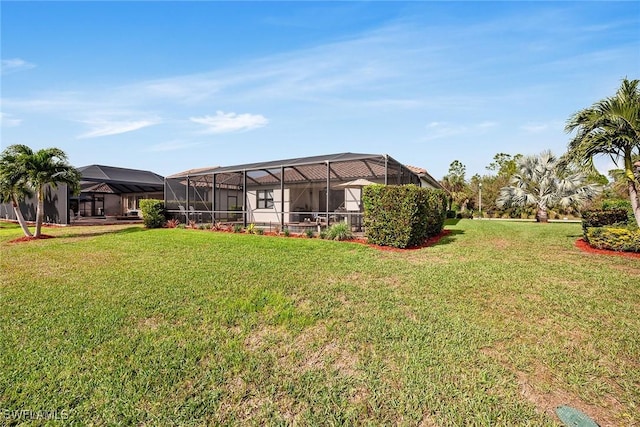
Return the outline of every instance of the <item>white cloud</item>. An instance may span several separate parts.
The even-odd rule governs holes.
[[[551,130],[552,131],[558,131],[563,132],[563,122],[556,120],[552,121],[546,122],[532,122],[524,124],[520,128],[525,131],[531,133],[538,133]]]
[[[426,137],[422,140],[427,141],[472,133],[472,134],[477,135],[482,134],[498,126],[496,122],[485,121],[477,124],[461,125],[457,125],[444,122],[432,122],[426,125],[428,133]]]
[[[104,136],[115,135],[133,131],[158,124],[160,120],[120,121],[96,120],[83,122],[92,128],[90,131],[78,136],[79,139],[100,137]]]
[[[10,114],[0,112],[0,125],[3,127],[14,127],[19,126],[22,122],[22,120],[16,118]]]
[[[246,131],[262,127],[268,124],[268,119],[261,115],[228,113],[221,111],[217,111],[215,116],[191,117],[190,120],[195,123],[202,124],[208,128],[204,131],[207,133],[222,133]]]
[[[1,61],[1,74],[3,75],[25,70],[31,69],[35,67],[35,64],[30,63],[19,58],[14,58]]]
[[[151,152],[164,152],[180,150],[188,148],[193,148],[202,144],[198,142],[188,142],[177,140],[173,140],[165,142],[156,144],[149,147],[146,151]]]
[[[549,124],[539,123],[530,123],[522,126],[521,125],[521,129],[527,131],[527,132],[536,133],[544,131],[548,129],[549,128]]]

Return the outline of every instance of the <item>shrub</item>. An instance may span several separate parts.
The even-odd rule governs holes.
[[[446,218],[449,219],[453,219],[457,217],[456,211],[452,210],[448,210],[446,214]]]
[[[140,207],[142,214],[143,218],[143,222],[146,228],[159,228],[163,227],[166,221],[164,203],[162,200],[154,199],[141,199],[140,202]]]
[[[254,233],[258,235],[263,235],[264,233],[264,229],[260,228],[255,228]]]
[[[457,213],[456,218],[459,219],[469,219],[473,218],[473,216],[472,212],[468,211],[464,211],[466,212]]]
[[[312,238],[314,237],[314,233],[313,229],[307,228],[304,233],[308,238]]]
[[[179,220],[175,218],[170,218],[172,219],[167,220],[165,224],[165,227],[168,228],[175,228],[180,224]]]
[[[369,241],[375,244],[402,248],[418,245],[427,238],[439,234],[443,227],[446,215],[447,197],[445,191],[422,188],[412,185],[394,186],[370,185],[363,188],[364,224]]]
[[[626,210],[620,209],[610,209],[608,210],[587,210],[582,213],[582,222],[583,236],[586,241],[589,242],[588,229],[594,227],[601,227],[613,225],[623,225],[627,223],[628,219],[628,214]]]
[[[285,237],[289,237],[290,236],[290,232],[288,228],[286,227],[284,227],[283,230],[283,234]]]
[[[600,249],[607,249],[616,251],[635,252],[640,252],[640,230],[630,230],[626,228],[604,227],[589,227],[587,230],[588,241],[591,246]]]
[[[236,233],[240,233],[242,230],[242,226],[239,224],[234,224],[233,227],[233,232]]]
[[[350,240],[354,237],[349,227],[346,223],[340,222],[334,224],[328,228],[326,236],[328,240],[337,240],[339,241]]]
[[[637,224],[631,203],[631,201],[627,199],[610,199],[602,201],[602,210],[625,210],[627,213],[627,224],[635,229],[637,228]]]
[[[256,232],[256,227],[254,223],[250,223],[246,229],[246,233],[251,234],[255,234]]]

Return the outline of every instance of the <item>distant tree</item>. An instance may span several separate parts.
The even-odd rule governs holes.
[[[627,187],[627,191],[637,224],[640,226],[640,200],[638,192],[639,182],[634,172],[633,156],[640,153],[640,80],[629,80],[625,78],[614,96],[598,101],[590,107],[579,111],[570,117],[564,129],[568,132],[577,132],[568,145],[567,161],[572,161],[593,169],[593,158],[598,155],[609,155],[613,160],[622,159],[624,165],[623,169]]]
[[[556,156],[549,151],[545,151],[537,156],[528,156],[520,158],[517,162],[517,172],[511,179],[511,185],[502,188],[496,203],[499,208],[508,208],[514,206],[533,206],[537,207],[536,219],[540,222],[548,222],[548,209],[558,206],[563,207],[579,207],[585,202],[592,199],[600,193],[601,188],[594,184],[585,184],[585,174],[572,172],[566,169]]]
[[[19,224],[26,236],[33,236],[27,225],[19,205],[26,197],[31,197],[33,194],[26,179],[26,174],[21,171],[14,153],[8,148],[0,154],[0,203],[11,203],[13,209]]]
[[[522,156],[521,154],[516,154],[515,156],[505,153],[498,153],[493,157],[493,162],[489,164],[486,168],[487,170],[495,172],[498,176],[510,178],[512,176],[517,172],[517,168],[516,163]]]
[[[81,176],[80,172],[68,163],[66,154],[61,150],[57,148],[48,148],[39,150],[34,152],[31,148],[25,145],[12,145],[6,149],[13,157],[14,164],[21,177],[35,192],[37,196],[36,227],[33,237],[39,237],[41,233],[41,229],[44,218],[44,208],[45,186],[49,185],[55,189],[59,183],[67,184],[74,194],[79,193],[79,184]]]
[[[450,165],[448,174],[443,177],[441,183],[448,191],[454,203],[464,211],[468,202],[470,196],[469,193],[468,185],[465,178],[466,170],[466,166],[458,160],[454,160]]]

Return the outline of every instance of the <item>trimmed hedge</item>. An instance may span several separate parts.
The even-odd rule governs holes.
[[[375,184],[364,187],[362,197],[364,208],[364,224],[367,236],[370,242],[378,245],[404,248],[421,244],[426,238],[437,235],[442,231],[447,211],[447,196],[444,191],[421,188],[415,185],[389,186]]]
[[[640,230],[630,230],[626,228],[602,227],[589,227],[587,230],[588,241],[590,246],[600,249],[605,249],[617,251],[632,252],[640,252]]]
[[[590,210],[582,212],[582,226],[584,239],[589,243],[588,229],[592,227],[602,227],[612,225],[617,225],[626,224],[628,220],[628,214],[626,210],[622,209],[611,209],[607,210]]]
[[[145,227],[150,228],[159,228],[163,227],[166,221],[164,205],[164,201],[156,199],[141,199],[140,202],[140,207],[142,214]]]

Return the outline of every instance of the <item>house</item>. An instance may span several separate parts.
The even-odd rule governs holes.
[[[149,171],[98,165],[91,165],[78,168],[81,174],[81,193],[76,196],[72,195],[67,186],[62,184],[54,188],[47,186],[45,190],[44,213],[44,221],[48,223],[69,224],[81,218],[89,217],[102,218],[106,215],[118,216],[131,215],[138,216],[139,200],[145,198],[153,198],[162,199],[164,194],[164,177]],[[26,221],[35,221],[36,215],[37,201],[35,197],[26,199],[20,206]],[[10,204],[0,204],[0,217],[10,220],[15,220],[15,214]]]
[[[165,206],[170,214],[185,222],[191,220],[200,222],[233,221],[263,225],[324,224],[343,220],[357,227],[362,218],[361,193],[362,187],[370,183],[389,184],[416,184],[424,187],[443,188],[425,169],[406,166],[385,154],[338,153],[334,154],[221,167],[205,168],[186,171],[169,176],[165,180]]]
[[[164,195],[164,177],[150,171],[99,165],[91,165],[78,168],[82,175],[80,196],[70,198],[70,208],[76,217],[100,217],[105,215],[114,216],[120,216],[133,213],[137,216],[140,200],[149,198],[162,199]]]

